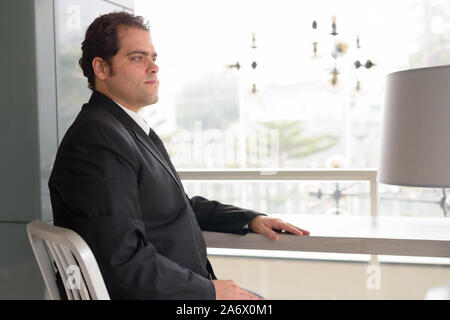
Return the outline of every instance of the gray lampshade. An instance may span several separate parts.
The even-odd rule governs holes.
[[[378,181],[382,183],[418,187],[450,187],[450,65],[407,70],[391,73],[387,77],[382,128],[381,153],[378,174]]]

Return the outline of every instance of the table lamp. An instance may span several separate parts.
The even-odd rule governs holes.
[[[383,114],[380,160],[377,179],[379,183],[415,187],[426,187],[443,188],[445,206],[445,188],[450,187],[450,65],[405,70],[388,74],[387,78]]]

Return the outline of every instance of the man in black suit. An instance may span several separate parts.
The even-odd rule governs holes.
[[[139,108],[158,102],[158,68],[155,62],[157,56],[147,27],[142,18],[123,12],[100,16],[88,28],[82,47],[82,56],[79,62],[93,92],[89,102],[85,104],[60,144],[49,182],[50,191],[55,225],[72,229],[81,235],[94,253],[112,299],[258,299],[255,295],[241,288],[231,280],[217,280],[206,253],[206,247],[201,230],[237,233],[245,233],[249,230],[277,239],[279,235],[272,229],[283,230],[299,235],[309,234],[307,231],[256,212],[208,200],[200,196],[188,198],[179,177],[159,137],[137,113]]]

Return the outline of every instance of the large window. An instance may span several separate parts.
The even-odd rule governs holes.
[[[339,1],[327,0],[310,2],[288,1],[157,1],[136,0],[135,11],[149,20],[153,42],[159,55],[160,101],[155,105],[144,108],[141,112],[163,138],[177,169],[192,168],[202,169],[221,168],[376,168],[378,160],[385,74],[402,69],[450,63],[450,25],[447,18],[450,14],[450,0],[358,1]],[[223,201],[235,203],[238,197],[240,204],[259,209],[287,213],[336,214],[369,214],[368,186],[363,183],[306,183],[212,184],[185,183],[189,193],[206,192]],[[443,190],[395,187],[380,185],[380,215],[432,216],[442,217],[446,211],[439,204]],[[337,190],[341,192],[341,197],[336,201]],[[339,73],[333,80],[333,69]],[[357,60],[361,66],[356,68]]]
[[[385,74],[401,69],[446,64],[450,63],[450,25],[448,21],[450,1],[407,0],[399,1],[316,1],[309,3],[294,1],[215,1],[197,0],[189,1],[135,0],[135,12],[150,20],[152,38],[159,55],[160,101],[155,105],[144,108],[141,112],[163,139],[177,169],[248,168],[377,168]],[[229,203],[234,203],[269,213],[339,214],[362,215],[369,214],[368,183],[185,183],[188,194],[202,194]],[[129,9],[104,1],[84,1],[56,0],[55,5],[59,142],[90,94],[78,64],[81,43],[87,26],[101,13]],[[448,205],[439,206],[446,190],[396,187],[380,185],[380,215],[430,216],[443,217]],[[332,72],[335,66],[339,73],[334,84]],[[365,66],[368,60],[376,64],[368,70]],[[334,16],[337,36],[332,35]],[[355,67],[356,60],[362,63],[360,69]],[[315,54],[313,48],[313,42],[317,42]]]
[[[90,92],[87,86],[87,80],[83,75],[82,71],[78,64],[81,54],[81,44],[84,38],[87,27],[93,22],[95,18],[102,14],[115,11],[126,11],[131,12],[131,9],[114,3],[127,1],[79,0],[55,0],[56,59],[58,112],[58,142],[61,141],[65,133],[81,109],[82,105],[89,100]]]

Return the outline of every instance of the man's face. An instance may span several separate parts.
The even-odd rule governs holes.
[[[141,107],[158,102],[158,92],[159,82],[157,75],[159,69],[155,62],[157,56],[148,31],[133,27],[119,26],[117,32],[118,34],[119,50],[116,55],[110,59],[112,72],[107,72],[104,83],[111,98],[120,104],[137,112]]]

